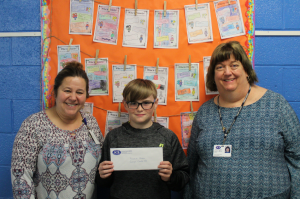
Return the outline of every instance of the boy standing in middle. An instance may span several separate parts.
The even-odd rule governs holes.
[[[126,199],[161,199],[171,199],[171,190],[176,191],[180,191],[189,180],[189,170],[186,157],[176,135],[170,130],[157,123],[151,121],[152,115],[158,104],[157,95],[157,91],[154,83],[149,80],[135,79],[127,84],[123,92],[123,103],[129,114],[130,122],[125,123],[120,127],[114,129],[108,133],[103,144],[101,162],[99,166],[99,174],[96,176],[98,184],[111,187],[110,192],[111,198],[115,199],[119,198]],[[110,160],[110,148],[140,148],[143,147],[163,147],[163,160],[158,167],[159,171],[154,170],[114,171],[113,164]]]

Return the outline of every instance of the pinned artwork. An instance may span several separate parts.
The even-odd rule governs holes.
[[[178,48],[179,30],[179,10],[166,10],[166,16],[164,16],[164,10],[155,10],[154,13],[154,48]]]
[[[241,8],[239,2],[239,0],[230,0],[230,4],[229,5],[228,0],[223,0],[221,1],[215,1],[214,4],[219,30],[221,37],[221,39],[224,39],[238,36],[245,35],[245,30],[242,16],[241,12]]]
[[[58,62],[58,69],[57,73],[58,73],[62,70],[66,63],[72,61],[76,61],[81,62],[80,51],[80,45],[69,45],[71,46],[65,45],[59,45],[57,46]]]
[[[98,9],[96,21],[94,34],[93,41],[96,42],[111,44],[116,45],[117,43],[119,27],[120,13],[120,7],[111,6],[110,11],[108,11],[109,7],[109,6],[102,5],[98,5]]]
[[[204,57],[203,58],[203,63],[204,77],[205,87],[206,95],[212,95],[219,94],[219,92],[217,91],[210,91],[206,86],[206,77],[208,70],[209,64],[210,66],[210,61],[211,57],[210,56],[206,56]]]
[[[82,109],[83,112],[88,113],[92,115],[93,115],[93,107],[94,103],[90,102],[85,102],[85,103]]]
[[[211,20],[210,8],[209,3],[204,3],[206,4],[198,4],[197,8],[197,10],[195,5],[189,5],[185,6],[185,11],[186,23],[188,39],[188,43],[197,43],[208,42],[213,41],[212,27]]]
[[[144,66],[144,77],[142,78],[150,80],[156,85],[157,90],[158,104],[161,105],[167,105],[167,101],[168,85],[168,67],[159,67],[158,69],[158,73],[156,73],[156,69],[157,68],[153,67]]]
[[[114,111],[107,111],[106,121],[105,132],[105,136],[112,130],[116,128],[121,126],[122,124],[127,122],[129,120],[129,116],[128,113],[121,113],[120,117],[118,117],[118,112]]]
[[[191,134],[192,125],[194,118],[195,117],[197,112],[185,112],[180,114],[181,122],[181,129],[182,141],[182,145],[183,149],[187,149],[188,147],[189,142]]]
[[[157,117],[156,119],[158,120],[156,122],[160,124],[166,128],[169,128],[169,117]],[[154,122],[154,117],[152,117],[152,121]]]
[[[91,96],[102,95],[109,95],[109,79],[108,72],[109,74],[108,65],[108,58],[105,58],[97,59],[97,63],[95,63],[95,59],[93,58],[88,58],[86,59],[85,60],[85,70],[87,74],[89,81],[89,91],[88,91]]]
[[[135,10],[133,9],[125,9],[124,29],[123,34],[123,46],[128,47],[145,48],[147,47],[148,33],[148,28],[149,10],[144,10],[138,9],[136,15],[135,14]]]
[[[113,87],[113,102],[122,102],[123,98],[122,94],[125,87],[131,80],[136,79],[136,65],[126,65],[126,70],[124,70],[124,65],[112,65]]]
[[[183,63],[179,64],[175,64],[175,101],[199,101],[199,63],[191,63],[191,67],[189,70],[189,64],[187,63]]]
[[[69,30],[69,34],[71,34],[92,35],[93,18],[94,8],[94,1],[92,0],[80,0],[82,1],[74,0],[70,0],[70,17]]]

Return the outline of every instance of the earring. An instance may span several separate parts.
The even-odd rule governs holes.
[[[250,76],[247,76],[248,83],[250,80]]]

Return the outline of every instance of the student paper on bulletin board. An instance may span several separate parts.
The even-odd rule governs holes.
[[[188,40],[186,19],[185,6],[194,4],[195,0],[167,0],[167,10],[179,10],[179,14],[178,27],[179,27],[178,48],[154,48],[154,44],[155,40],[154,35],[154,14],[155,10],[164,10],[164,0],[149,1],[143,0],[138,1],[138,9],[145,10],[149,10],[147,37],[142,38],[147,40],[147,48],[131,47],[122,46],[123,40],[123,33],[127,30],[124,26],[125,9],[134,9],[135,5],[135,0],[113,0],[112,6],[121,7],[119,19],[113,18],[119,22],[118,33],[112,33],[118,44],[101,43],[93,41],[97,15],[99,5],[103,5],[108,7],[109,0],[104,0],[100,3],[94,0],[93,21],[93,25],[88,26],[93,28],[92,35],[87,35],[69,34],[70,14],[70,0],[41,0],[42,47],[42,105],[44,109],[51,107],[54,103],[51,93],[58,68],[57,45],[68,45],[71,38],[73,39],[72,45],[80,45],[81,56],[81,60],[85,68],[84,60],[87,58],[95,58],[96,50],[99,49],[99,58],[108,58],[109,77],[108,88],[109,95],[93,96],[87,99],[87,102],[92,102],[94,106],[93,114],[96,118],[103,134],[105,133],[105,127],[107,111],[118,111],[119,102],[113,102],[113,76],[112,65],[120,65],[124,64],[124,58],[127,54],[127,65],[136,65],[137,78],[143,78],[144,66],[156,66],[157,58],[159,58],[159,67],[168,67],[168,71],[167,100],[166,105],[159,105],[157,109],[157,117],[169,117],[169,128],[177,135],[180,142],[182,142],[180,113],[191,112],[191,105],[189,101],[175,101],[175,82],[174,67],[175,63],[188,63],[190,54],[192,63],[199,63],[199,101],[192,101],[193,111],[197,111],[203,103],[216,95],[206,95],[204,82],[203,57],[211,55],[216,46],[221,43],[233,40],[237,40],[244,46],[253,63],[254,57],[254,0],[239,0],[243,22],[246,34],[226,39],[221,39],[216,13],[213,1],[198,1],[199,5],[199,11],[203,3],[208,3],[210,8],[213,41],[202,42],[189,44]],[[236,5],[236,0],[230,0],[232,4]],[[118,14],[112,12],[113,17],[118,17]],[[126,112],[122,104],[121,112]],[[228,0],[224,0],[223,3],[228,5]],[[206,34],[204,29],[201,34]],[[202,24],[196,21],[194,24]],[[89,0],[80,0],[83,2]],[[200,29],[197,29],[200,35]],[[113,30],[109,34],[110,37]]]

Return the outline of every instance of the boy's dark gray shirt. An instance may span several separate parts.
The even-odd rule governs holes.
[[[114,199],[120,198],[121,199],[145,199],[166,199],[171,198],[171,194],[170,190],[177,191],[181,190],[189,180],[189,171],[187,159],[184,153],[176,135],[170,130],[157,123],[154,122],[152,126],[146,129],[134,129],[129,123],[125,123],[120,127],[114,129],[108,133],[103,144],[101,162],[110,160],[110,148],[129,148],[152,147],[163,147],[163,161],[169,161],[172,165],[173,169],[170,181],[168,182],[163,181],[158,174],[158,170],[147,170],[125,171],[114,171],[110,177],[105,179],[100,178],[99,172],[97,170],[96,180],[99,185],[104,186],[110,186],[110,196]]]

